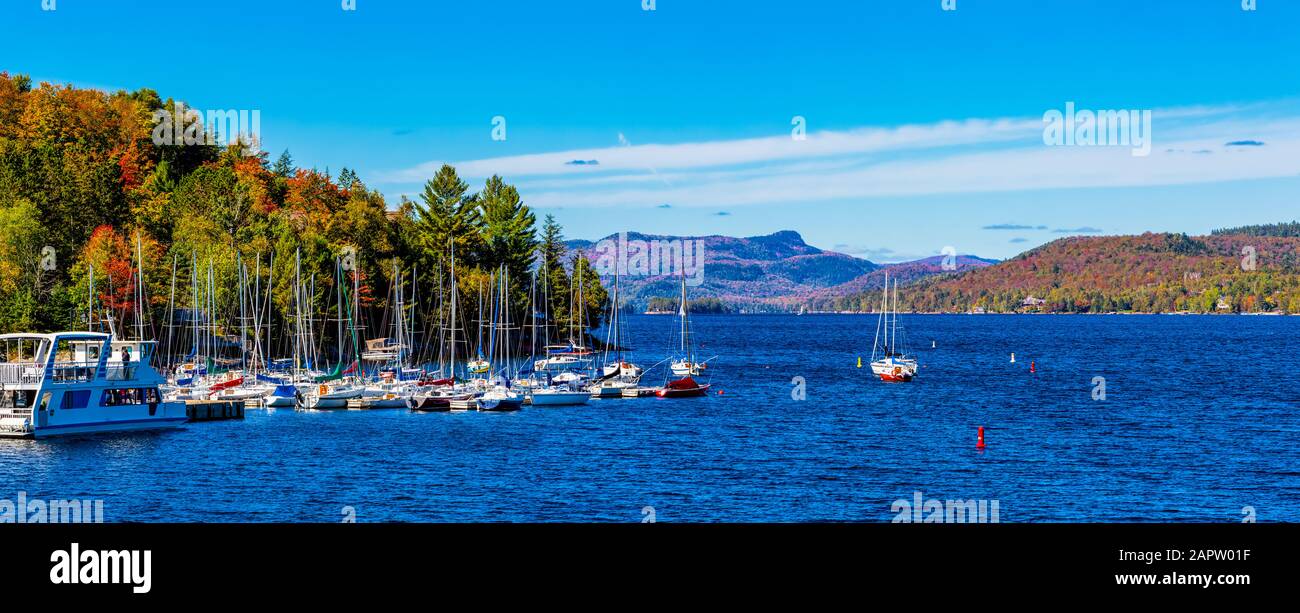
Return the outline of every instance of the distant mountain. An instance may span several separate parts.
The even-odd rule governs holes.
[[[573,240],[566,243],[571,252],[580,250],[595,261],[607,253],[600,248],[615,245],[620,241],[668,241],[688,239],[703,245],[705,250],[703,284],[689,289],[691,299],[710,297],[720,299],[738,308],[784,310],[806,298],[814,296],[827,297],[870,289],[883,283],[883,266],[860,258],[821,249],[807,244],[797,232],[787,230],[768,235],[741,238],[715,235],[696,237],[680,237],[630,232],[622,236],[612,235],[596,241]],[[621,278],[622,299],[637,308],[644,308],[649,299],[655,297],[675,297],[680,290],[677,277],[630,275]],[[942,256],[888,266],[904,283],[933,274],[954,273],[942,269]],[[963,256],[957,259],[959,271],[989,264],[988,260]]]
[[[1075,237],[1057,240],[1001,263],[972,269],[963,274],[923,278],[902,291],[902,308],[928,312],[964,312],[977,308],[992,312],[1031,311],[1062,312],[1300,312],[1300,237],[1251,235],[1244,233],[1191,237],[1183,234],[1151,233],[1136,236]],[[814,304],[814,308],[858,310],[876,304],[878,290],[827,297]]]

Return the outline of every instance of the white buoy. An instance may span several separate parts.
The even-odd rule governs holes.
[[[1012,353],[1011,355],[1010,362],[1012,363],[1016,363],[1016,358],[1015,353]]]
[[[932,349],[937,348],[937,341],[932,341]]]

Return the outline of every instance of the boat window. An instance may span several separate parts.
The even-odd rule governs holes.
[[[127,388],[125,389],[108,389],[103,391],[101,401],[101,406],[113,406],[136,405],[145,403],[145,391],[137,388]],[[156,395],[156,390],[149,390],[154,392]]]
[[[64,409],[81,409],[87,407],[89,401],[91,390],[71,390],[63,394],[61,408]]]
[[[0,408],[29,408],[36,394],[36,390],[5,390],[0,392]]]
[[[53,370],[53,380],[57,382],[67,382],[90,381],[94,380],[98,366],[98,356],[100,347],[97,343],[80,340],[75,341],[63,339],[58,341],[55,351],[55,362]]]

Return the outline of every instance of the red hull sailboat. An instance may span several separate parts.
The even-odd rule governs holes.
[[[690,376],[681,379],[669,382],[663,388],[656,391],[656,396],[663,398],[696,397],[705,395],[712,384],[699,384]]]
[[[685,275],[681,283],[681,300],[679,312],[681,319],[681,347],[683,354],[679,359],[675,361],[669,370],[671,374],[683,376],[682,378],[666,382],[664,387],[656,390],[655,395],[661,398],[677,398],[705,396],[710,387],[708,383],[701,385],[692,377],[699,374],[697,369],[703,367],[703,363],[696,363],[694,359],[688,314]],[[683,369],[679,370],[678,365],[685,365]]]

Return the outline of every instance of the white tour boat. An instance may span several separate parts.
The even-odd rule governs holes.
[[[34,438],[68,435],[163,429],[176,427],[187,421],[185,403],[164,401],[159,389],[166,381],[150,363],[156,348],[156,341],[116,341],[108,334],[92,332],[61,332],[52,334],[0,334],[0,401],[0,436]]]

